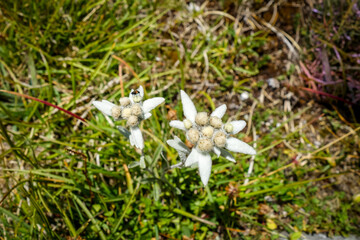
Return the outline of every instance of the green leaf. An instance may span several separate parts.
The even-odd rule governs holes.
[[[297,240],[301,238],[302,234],[301,232],[295,232],[290,235],[290,240]]]

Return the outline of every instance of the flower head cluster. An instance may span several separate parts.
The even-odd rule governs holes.
[[[150,111],[163,102],[166,99],[159,97],[153,98],[143,101],[144,91],[141,85],[137,90],[131,90],[129,97],[122,97],[119,101],[120,105],[114,104],[106,100],[98,101],[93,102],[94,106],[98,109],[104,114],[112,117],[116,120],[126,120],[126,124],[130,129],[130,133],[129,137],[131,145],[136,147],[140,149],[144,149],[144,142],[142,134],[140,130],[139,125],[141,121],[151,117]]]
[[[191,142],[194,146],[184,162],[184,166],[190,166],[197,163],[199,167],[199,171],[201,179],[204,185],[207,185],[211,172],[212,161],[209,153],[214,152],[218,157],[221,155],[230,161],[235,162],[234,157],[226,150],[242,153],[255,155],[256,151],[246,143],[238,139],[230,136],[232,134],[236,134],[246,126],[246,121],[233,121],[229,123],[223,123],[221,119],[224,115],[227,109],[225,104],[218,107],[209,115],[205,112],[198,112],[190,98],[185,92],[181,90],[181,97],[184,114],[186,118],[182,121],[176,120],[170,122],[170,126],[180,129],[185,131],[187,140]],[[178,139],[174,139],[172,143],[168,141],[169,145],[174,145],[179,152],[186,153],[182,146],[182,148],[177,147]]]

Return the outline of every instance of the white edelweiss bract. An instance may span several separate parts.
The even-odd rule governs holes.
[[[187,167],[193,165],[193,164],[198,162],[200,157],[201,157],[202,153],[197,150],[194,148],[193,148],[187,158],[185,162],[185,166]]]
[[[211,174],[212,162],[211,157],[209,154],[205,154],[201,153],[201,156],[198,161],[199,172],[201,180],[205,186],[206,186],[209,180]]]
[[[195,106],[189,96],[182,90],[181,91],[181,99],[183,107],[184,116],[194,124],[195,122],[195,118],[197,114],[197,110],[196,110]]]
[[[112,115],[112,108],[116,105],[106,100],[101,100],[103,101],[95,101],[94,100],[93,105],[104,114],[110,116]]]
[[[226,144],[225,148],[226,148],[231,151],[241,153],[253,155],[257,154],[256,153],[256,152],[251,146],[244,142],[236,138],[231,137],[226,140]]]
[[[140,128],[136,127],[132,127],[130,128],[131,136],[130,134],[130,139],[132,139],[133,144],[131,145],[135,145],[137,148],[142,149],[144,148],[144,142],[142,134]]]
[[[137,90],[131,90],[128,98],[124,97],[119,99],[120,106],[114,104],[106,100],[98,101],[94,101],[93,105],[98,109],[105,115],[112,116],[115,120],[119,119],[123,119],[127,121],[126,125],[130,128],[130,132],[126,132],[122,130],[118,130],[127,137],[130,141],[131,145],[136,147],[142,150],[144,147],[144,141],[139,125],[141,121],[151,117],[150,111],[166,100],[160,97],[151,98],[146,100],[142,102],[144,95],[144,91],[141,85]]]
[[[183,121],[175,120],[172,121],[168,124],[172,127],[180,129],[185,131],[186,129],[186,128]]]
[[[185,92],[181,90],[181,97],[184,115],[187,118],[183,121],[175,120],[170,122],[170,126],[185,131],[187,140],[191,142],[194,145],[191,151],[182,151],[182,155],[189,155],[184,162],[181,155],[181,159],[184,163],[185,167],[198,165],[200,177],[204,185],[207,185],[211,171],[212,162],[210,154],[213,151],[218,157],[222,156],[229,161],[236,162],[234,158],[227,150],[235,152],[254,155],[256,152],[250,145],[236,138],[230,137],[230,134],[236,134],[246,126],[246,122],[242,120],[232,122],[224,124],[221,119],[224,115],[227,109],[226,105],[224,104],[215,109],[209,116],[206,112],[202,112],[198,113],[193,103],[190,98]],[[167,143],[176,149],[180,153],[179,147],[174,147],[174,142]],[[178,146],[180,141],[177,137],[176,143]],[[183,165],[177,164],[177,168]]]
[[[245,128],[246,124],[247,123],[243,120],[238,120],[240,121],[233,121],[229,123],[233,126],[233,129],[231,133],[233,134],[237,134],[238,133]]]
[[[151,117],[152,115],[152,114],[148,112],[149,113],[144,113],[144,120],[145,120]]]
[[[195,164],[198,164],[199,171],[200,177],[204,185],[206,186],[208,182],[211,172],[212,163],[211,156],[207,153],[203,153],[198,151],[197,149],[193,148],[191,152],[187,158],[185,162],[185,167],[191,166]]]
[[[145,113],[148,113],[149,112],[159,105],[164,102],[164,98],[160,97],[154,97],[156,98],[152,98],[144,101],[143,104],[142,108]]]
[[[212,112],[210,116],[213,117],[217,117],[221,119],[224,116],[227,109],[226,105],[224,104],[218,107]]]

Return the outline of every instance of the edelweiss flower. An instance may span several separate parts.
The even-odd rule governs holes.
[[[227,150],[235,152],[254,155],[256,152],[253,148],[246,143],[236,138],[230,136],[230,134],[236,134],[246,126],[246,122],[241,120],[223,124],[221,119],[224,115],[227,109],[225,104],[221,105],[212,112],[210,116],[205,112],[198,112],[190,98],[185,92],[181,90],[181,97],[185,119],[183,121],[175,120],[170,122],[170,126],[186,131],[186,137],[194,146],[184,162],[185,167],[198,163],[200,176],[204,185],[207,185],[211,172],[212,162],[210,152],[214,152],[219,157],[220,155],[233,162],[236,162],[234,158]],[[182,141],[177,138],[168,144],[178,150],[181,158],[185,158],[180,155],[180,149],[178,141]],[[181,151],[186,153],[186,150]]]
[[[128,137],[132,146],[136,145],[135,146],[140,149],[144,149],[144,142],[142,134],[139,125],[142,120],[148,119],[151,115],[150,111],[152,110],[164,101],[165,99],[161,97],[157,97],[146,100],[143,103],[142,100],[144,95],[144,91],[142,85],[136,90],[131,90],[129,97],[124,97],[119,99],[120,106],[114,104],[106,100],[98,101],[94,101],[93,105],[98,109],[105,115],[112,116],[115,120],[119,120],[123,119],[127,121],[126,125],[130,128],[130,133]]]
[[[195,13],[200,11],[201,10],[200,6],[194,3],[191,2],[187,5],[186,6],[187,10],[191,13]]]

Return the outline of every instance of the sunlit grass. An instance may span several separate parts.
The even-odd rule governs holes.
[[[56,4],[46,1],[25,3],[10,1],[0,5],[3,14],[0,53],[1,89],[44,100],[86,119],[86,123],[48,105],[4,92],[0,92],[0,140],[1,154],[0,235],[7,239],[19,238],[54,239],[147,239],[181,238],[208,239],[218,235],[222,238],[234,239],[264,236],[275,238],[284,231],[288,233],[326,231],[337,234],[355,232],[360,208],[339,191],[323,198],[317,195],[328,180],[346,176],[350,171],[334,172],[333,168],[349,155],[356,157],[353,147],[358,143],[358,128],[351,129],[338,119],[336,114],[313,110],[313,102],[299,106],[293,97],[280,97],[279,89],[270,88],[263,77],[256,78],[274,60],[263,47],[270,42],[269,31],[244,31],[234,19],[206,8],[197,13],[187,12],[184,2],[165,4],[141,1],[66,1]],[[179,89],[186,89],[199,110],[211,110],[225,102],[229,109],[224,118],[246,119],[249,126],[237,136],[252,144],[256,143],[258,153],[254,159],[254,169],[249,177],[245,176],[249,168],[250,156],[236,154],[237,164],[213,157],[212,173],[208,187],[203,187],[196,169],[187,168],[169,170],[169,165],[177,163],[177,153],[165,143],[175,134],[184,138],[178,130],[169,127],[170,118],[183,119],[179,95]],[[151,112],[153,116],[142,124],[145,146],[146,169],[128,168],[129,164],[140,159],[140,155],[113,125],[125,125],[122,121],[114,123],[92,107],[91,101],[102,99],[117,102],[124,90],[125,96],[139,85],[145,86],[145,97],[164,97],[167,102]],[[313,125],[322,130],[321,146],[316,146],[313,136]],[[245,91],[250,92],[250,98],[239,102],[238,95]],[[330,119],[334,126],[330,126],[335,138],[322,126]],[[136,76],[114,56],[119,57],[135,70]],[[282,106],[287,100],[294,104],[291,111]],[[122,67],[123,90],[119,78],[119,63]],[[279,79],[293,76],[282,72],[278,73]],[[341,202],[335,208],[329,206],[334,201]]]

